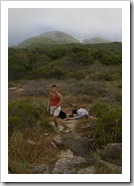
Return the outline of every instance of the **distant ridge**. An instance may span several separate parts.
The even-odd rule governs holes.
[[[95,44],[100,43],[108,43],[112,42],[112,41],[104,39],[100,37],[97,37],[89,39],[84,39],[83,42],[83,44],[94,44],[97,43]]]
[[[110,43],[113,41],[109,40],[99,37],[97,37],[89,39],[84,39],[81,41],[78,40],[72,36],[66,33],[59,31],[51,31],[53,32],[49,32],[43,33],[35,37],[32,37],[25,40],[15,47],[20,48],[33,48],[42,47],[48,45],[52,45],[69,44],[74,43],[89,44],[106,43]]]
[[[23,47],[21,48],[30,47],[39,47],[45,45],[64,44],[75,43],[79,43],[81,42],[70,35],[66,33],[59,31],[52,31],[54,32],[50,32],[42,33],[41,35],[27,39],[20,43],[17,47]]]

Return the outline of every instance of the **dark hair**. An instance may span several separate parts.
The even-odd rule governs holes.
[[[73,109],[72,112],[73,114],[77,114],[77,110],[79,109]]]
[[[55,87],[56,89],[57,87],[55,84],[51,86],[51,88]]]

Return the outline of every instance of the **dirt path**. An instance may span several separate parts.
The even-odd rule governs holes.
[[[89,130],[89,125],[87,125],[88,123],[87,124],[88,120],[86,123],[83,123],[83,120],[72,120],[68,121],[64,120],[59,120],[59,132],[57,133],[58,139],[61,139],[62,137],[62,140],[65,146],[72,151],[75,155],[85,157],[83,158],[89,159],[90,155],[89,154],[92,147],[92,143],[91,136],[85,135],[83,135],[83,128],[85,127],[86,132]],[[54,125],[51,121],[51,125],[54,126]],[[86,127],[84,126],[88,126]]]

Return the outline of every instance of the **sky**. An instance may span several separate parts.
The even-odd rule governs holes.
[[[8,8],[8,42],[9,46],[16,45],[28,38],[36,36],[46,32],[57,31],[61,31],[69,34],[79,40],[92,38],[96,37],[100,37],[114,41],[122,41],[122,8],[86,8],[88,9],[82,8],[60,8],[62,9],[56,8]]]

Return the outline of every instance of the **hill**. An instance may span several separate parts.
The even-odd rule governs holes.
[[[47,32],[40,35],[41,39],[42,37],[45,38],[43,37],[50,39],[51,39],[56,42],[60,44],[76,43],[79,43],[79,41],[70,35],[66,33],[59,31],[54,31],[52,32]]]
[[[85,39],[83,41],[84,44],[89,44],[102,43],[109,43],[113,41],[107,40],[99,37],[95,37],[97,38]]]
[[[54,32],[50,32],[44,33],[36,37],[34,37],[27,39],[20,43],[17,47],[22,48],[28,48],[28,47],[30,48],[41,47],[45,45],[49,45],[64,44],[75,43],[79,43],[79,41],[71,36],[72,35],[67,34],[63,32],[57,31],[52,31]]]

